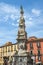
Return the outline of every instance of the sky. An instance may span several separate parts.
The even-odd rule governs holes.
[[[20,6],[22,5],[24,12],[25,23],[27,35],[28,38],[32,36],[36,36],[38,38],[43,38],[43,0],[0,0],[0,46],[6,43],[6,42],[10,42],[9,41],[13,43],[16,43],[17,42],[16,38],[17,39],[18,28],[20,16]]]

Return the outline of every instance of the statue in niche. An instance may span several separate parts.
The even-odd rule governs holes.
[[[21,45],[20,44],[19,49],[23,49],[24,50],[25,49],[25,45]]]

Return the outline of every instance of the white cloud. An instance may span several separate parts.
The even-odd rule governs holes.
[[[16,26],[14,25],[16,24],[12,23],[13,26]]]
[[[29,20],[32,21],[32,17],[29,17]]]
[[[41,31],[37,30],[39,31],[33,32],[35,31],[31,32],[31,37],[33,35],[34,36],[41,37],[42,36],[43,38],[43,33],[42,35],[43,31],[43,30],[39,30]]]
[[[5,22],[8,21],[9,17],[9,15],[7,15],[4,17],[3,18]]]
[[[26,22],[25,23],[27,28],[33,26],[35,24],[31,21],[26,20]]]
[[[16,21],[19,22],[19,19]]]
[[[18,9],[15,7],[5,3],[0,3],[0,10],[7,13],[18,13]]]
[[[0,42],[1,44],[0,45],[6,43],[6,41],[11,41],[12,43],[14,39],[14,43],[15,43],[17,36],[17,31],[18,31],[15,27],[15,29],[8,31],[7,29],[5,34],[5,29],[3,32],[3,29],[0,33]]]
[[[14,26],[18,27],[18,23],[16,23],[16,24],[12,22],[12,26]]]
[[[0,3],[0,21],[5,21],[9,20],[9,18],[13,20],[17,19],[19,14],[18,8],[14,6],[4,3]]]
[[[32,13],[38,16],[40,15],[41,11],[36,9],[32,9]]]
[[[15,20],[15,18],[13,17],[15,17],[13,13],[10,18],[13,20]]]
[[[0,39],[0,43],[2,40],[3,39]]]

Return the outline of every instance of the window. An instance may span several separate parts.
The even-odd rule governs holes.
[[[16,50],[16,45],[14,45],[14,50]]]
[[[40,50],[38,50],[38,56],[40,56]]]
[[[11,51],[13,51],[13,45],[11,45]]]
[[[30,47],[32,50],[33,47],[33,43],[30,43]]]
[[[6,45],[6,49],[5,53],[7,54],[7,47]]]
[[[0,56],[1,58],[2,56],[2,49],[1,47]]]
[[[3,48],[3,56],[4,54],[4,46]]]
[[[17,49],[19,49],[19,45],[17,45]]]
[[[8,52],[10,52],[10,45],[8,48]]]
[[[38,42],[37,45],[38,48],[40,48],[40,42]]]
[[[33,55],[33,51],[31,49],[30,54]]]
[[[40,51],[41,50],[38,50],[38,58],[39,62],[41,59],[40,54],[41,56]]]
[[[38,58],[39,62],[41,59],[41,57],[39,55]]]

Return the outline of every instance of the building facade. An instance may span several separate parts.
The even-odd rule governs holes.
[[[0,47],[0,65],[3,65],[4,62],[3,58],[6,57],[8,58],[8,62],[10,62],[12,58],[13,54],[15,54],[16,51],[18,51],[18,45],[16,44],[12,44],[12,42],[7,42],[6,44]]]
[[[39,38],[39,39],[34,36],[31,37],[30,36],[28,40],[27,38],[27,44],[26,42],[27,50],[30,54],[31,56],[32,57],[36,57],[34,58],[35,60],[36,65],[41,65],[42,64],[43,65],[43,38]]]

